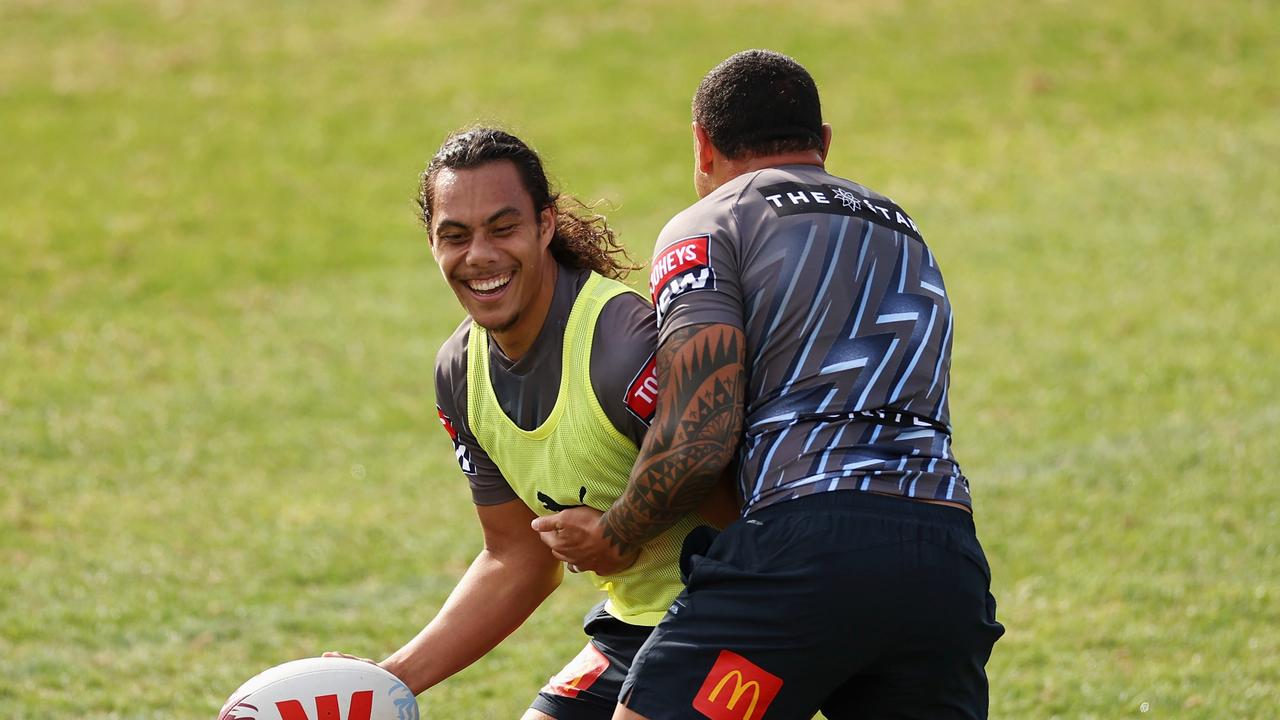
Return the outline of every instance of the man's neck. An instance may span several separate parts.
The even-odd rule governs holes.
[[[756,157],[751,157],[731,163],[731,169],[741,168],[736,172],[735,176],[768,168],[789,165],[813,165],[821,168],[825,167],[823,157],[816,151],[801,152],[778,154]]]
[[[723,174],[719,174],[715,187],[719,187],[742,175],[765,169],[789,165],[811,165],[825,170],[824,158],[817,150],[775,154],[749,157],[737,160],[727,160],[723,166]]]

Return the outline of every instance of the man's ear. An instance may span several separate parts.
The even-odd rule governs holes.
[[[555,205],[553,204],[543,209],[539,214],[538,226],[539,240],[543,248],[549,247],[551,241],[555,234],[557,214]]]
[[[825,162],[829,151],[832,137],[832,125],[825,123],[822,126],[822,147],[820,153],[822,160]]]
[[[694,121],[692,125],[695,147],[695,157],[698,171],[705,175],[710,175],[714,167],[715,155],[715,150],[706,131],[698,122]]]

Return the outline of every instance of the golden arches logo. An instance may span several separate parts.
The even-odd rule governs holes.
[[[765,715],[784,684],[783,679],[770,673],[741,655],[726,649],[721,651],[693,701],[693,708],[711,720],[756,720]]]
[[[720,693],[731,679],[734,681],[734,688],[725,704],[726,709],[733,710],[749,689],[752,694],[751,700],[740,720],[751,720],[760,698],[761,688],[760,683],[754,680],[746,681],[740,670],[735,669],[723,676],[714,687],[707,699],[714,703]]]

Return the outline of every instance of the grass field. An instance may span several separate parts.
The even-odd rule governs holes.
[[[334,648],[381,658],[428,621],[479,546],[467,490],[434,415],[431,371],[435,349],[461,317],[412,214],[416,176],[447,130],[479,120],[499,121],[530,139],[567,191],[612,202],[611,221],[641,258],[666,218],[692,201],[687,101],[702,73],[733,50],[764,45],[796,55],[816,75],[836,137],[829,167],[885,192],[911,211],[944,265],[957,314],[952,406],[958,455],[971,479],[1006,634],[990,663],[993,718],[1271,718],[1280,704],[1280,156],[1280,6],[1273,2],[1024,2],[868,0],[853,3],[525,2],[228,2],[0,0],[0,713],[7,718],[212,718],[228,692],[265,666]],[[515,718],[543,681],[577,651],[590,589],[572,577],[535,618],[488,658],[419,699],[428,718]]]

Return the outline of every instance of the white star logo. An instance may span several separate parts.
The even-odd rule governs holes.
[[[861,201],[851,192],[843,188],[837,188],[834,194],[835,198],[841,201],[844,207],[848,208],[854,211],[860,210]]]

